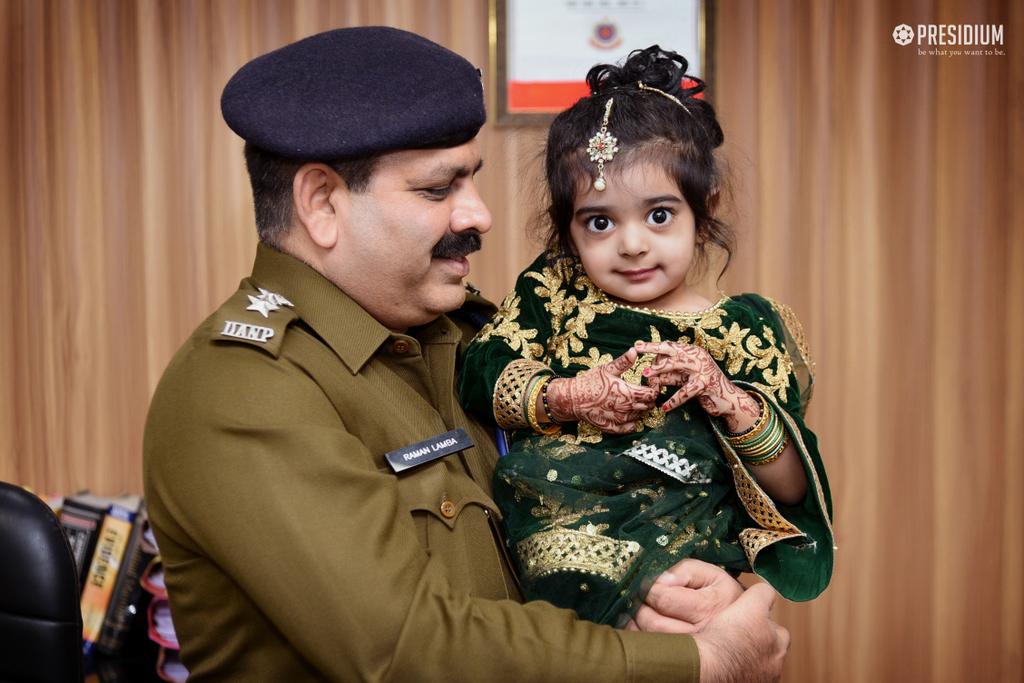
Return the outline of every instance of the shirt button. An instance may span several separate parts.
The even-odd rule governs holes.
[[[441,513],[445,518],[450,519],[455,516],[456,510],[456,506],[450,501],[446,501],[441,504],[440,509]]]
[[[396,341],[393,346],[394,352],[398,354],[404,354],[408,352],[409,348],[409,344],[404,341]]]

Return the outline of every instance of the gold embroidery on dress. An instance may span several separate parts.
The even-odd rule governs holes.
[[[569,295],[561,287],[565,280],[559,270],[546,267],[539,273],[532,271],[526,274],[542,283],[534,290],[538,297],[550,299],[545,307],[551,315],[552,334],[548,346],[549,357],[555,357],[565,368],[574,362],[591,368],[611,360],[610,355],[606,354],[608,361],[602,360],[603,356],[596,356],[592,353],[581,357],[572,357],[570,353],[580,354],[586,348],[582,341],[588,338],[587,326],[592,323],[597,313],[606,314],[614,311],[614,305],[602,299],[603,294],[584,274],[577,275],[574,281],[576,289],[585,295],[581,300],[575,295]],[[577,316],[566,318],[575,310]]]
[[[704,347],[717,361],[726,363],[726,373],[731,376],[739,375],[745,361],[755,360],[753,356],[743,349],[743,341],[750,332],[750,328],[742,328],[735,320],[728,329],[723,325],[718,328],[718,332],[722,337],[715,337],[708,335],[701,330],[697,331],[695,344]]]
[[[636,541],[622,541],[601,535],[610,525],[589,523],[581,529],[569,529],[567,525],[576,523],[585,517],[610,511],[600,504],[584,510],[578,510],[541,496],[539,506],[530,510],[534,517],[548,520],[542,531],[532,534],[516,545],[522,566],[523,579],[533,580],[555,572],[574,571],[595,575],[617,582],[624,578],[643,549]]]
[[[691,523],[674,539],[666,546],[666,550],[673,554],[678,553],[679,549],[694,540],[698,534],[695,523]]]
[[[542,345],[530,341],[538,336],[538,329],[522,329],[519,323],[515,321],[521,313],[520,304],[522,299],[513,291],[508,294],[502,304],[494,318],[484,326],[476,336],[475,341],[483,342],[489,340],[492,336],[506,339],[508,345],[512,350],[519,351],[522,357],[529,360],[540,359],[545,351]]]
[[[585,443],[596,444],[603,440],[604,434],[600,429],[585,421],[579,421],[577,425],[576,434],[566,433],[553,437],[548,437],[550,441],[541,440],[539,446],[543,447],[556,441],[563,441],[564,445],[551,448],[550,458],[558,460],[563,459],[568,456],[586,450],[577,444]]]
[[[644,377],[643,371],[650,368],[656,357],[655,354],[644,354],[639,356],[633,365],[621,375],[622,379],[633,384],[641,384]],[[651,343],[658,343],[662,341],[660,333],[654,325],[650,325]]]
[[[753,384],[783,401],[787,401],[787,389],[791,387],[790,376],[793,371],[793,362],[783,347],[779,348],[772,330],[768,325],[763,325],[763,336],[769,345],[765,347],[761,339],[748,328],[743,328],[735,320],[727,328],[715,311],[716,321],[708,315],[693,327],[694,335],[693,345],[705,348],[716,361],[725,363],[726,373],[734,378],[743,373],[749,375],[755,367],[761,370],[764,382],[753,382]],[[717,329],[718,336],[707,333],[715,322],[719,323]],[[721,316],[728,316],[728,311],[721,311]],[[677,324],[681,330],[686,328]]]
[[[768,347],[762,348],[762,340],[753,335],[749,336],[746,341],[746,347],[752,357],[746,368],[748,376],[755,366],[762,371],[765,384],[754,382],[753,384],[771,394],[783,402],[787,401],[787,390],[790,386],[790,376],[793,371],[793,362],[787,353],[777,347],[773,331],[766,324],[763,329],[764,338],[770,343]],[[770,369],[774,363],[775,370]]]

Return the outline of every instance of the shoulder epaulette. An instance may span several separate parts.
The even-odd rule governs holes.
[[[210,332],[213,341],[250,344],[265,351],[274,357],[278,357],[288,326],[299,317],[291,303],[281,295],[255,286],[246,280],[235,294],[222,305],[212,318]]]

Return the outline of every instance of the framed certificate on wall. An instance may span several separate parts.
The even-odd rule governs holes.
[[[656,44],[683,55],[689,62],[689,72],[708,80],[711,69],[710,57],[713,53],[710,44],[713,0],[491,0],[490,40],[495,94],[494,108],[497,125],[547,124],[560,112],[588,93],[584,77],[594,64],[620,62],[629,52]]]

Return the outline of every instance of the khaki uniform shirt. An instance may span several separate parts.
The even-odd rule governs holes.
[[[406,335],[391,333],[330,282],[296,259],[260,245],[252,276],[242,281],[239,291],[197,329],[170,363],[153,397],[145,437],[145,490],[148,508],[165,565],[173,621],[192,681],[492,681],[698,681],[699,669],[695,642],[687,636],[625,632],[579,620],[574,613],[542,602],[523,603],[498,533],[490,481],[496,454],[491,433],[461,411],[454,390],[463,332],[447,315]],[[440,434],[464,426],[476,445],[396,475],[383,454]]]

